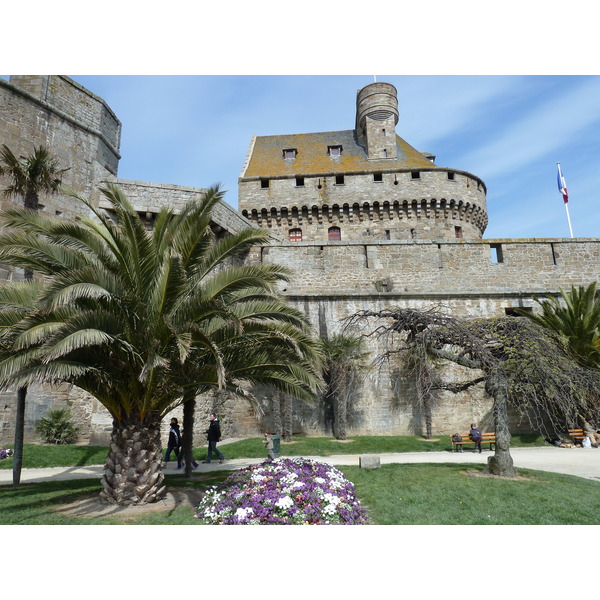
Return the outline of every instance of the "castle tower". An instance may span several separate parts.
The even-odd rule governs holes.
[[[397,149],[395,127],[399,119],[397,93],[396,89],[393,85],[386,83],[373,83],[358,91],[356,103],[356,121],[355,128],[359,144],[365,148],[369,159],[397,159]]]
[[[346,241],[476,238],[481,239],[487,225],[486,190],[482,179],[464,171],[437,166],[429,153],[420,152],[395,133],[399,115],[396,88],[390,84],[381,82],[367,85],[357,92],[355,129],[330,132],[254,137],[239,179],[239,208],[245,217],[283,241],[328,243]]]
[[[0,78],[0,142],[4,143],[17,155],[30,155],[35,146],[45,146],[64,168],[68,168],[63,178],[64,187],[75,189],[91,199],[99,201],[98,184],[103,181],[114,179],[117,174],[120,151],[121,124],[106,102],[67,76],[51,75],[11,75],[9,83]],[[77,216],[83,209],[68,196],[60,193],[44,199],[44,206],[40,209],[47,214],[71,218]],[[0,207],[4,208],[10,202],[2,197]]]

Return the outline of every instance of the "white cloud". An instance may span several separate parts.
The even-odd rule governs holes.
[[[594,77],[570,87],[566,92],[558,96],[554,96],[537,105],[523,107],[526,111],[521,118],[509,124],[501,137],[492,141],[483,147],[475,148],[459,157],[462,163],[483,174],[488,178],[521,169],[541,158],[555,156],[555,161],[560,161],[560,150],[575,140],[577,136],[591,126],[599,127],[600,119],[598,108],[600,104],[600,78]],[[569,83],[569,78],[565,78],[565,83]]]

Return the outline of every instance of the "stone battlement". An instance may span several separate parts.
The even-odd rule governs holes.
[[[512,293],[530,296],[558,292],[559,288],[569,289],[573,285],[586,285],[597,279],[600,260],[600,239],[562,239],[447,240],[408,240],[396,241],[374,240],[367,242],[337,242],[323,245],[309,242],[274,244],[261,250],[262,260],[285,265],[295,273],[292,281],[286,285],[286,293],[294,295],[311,294],[367,294],[396,295],[411,294],[461,296],[465,294]]]
[[[328,226],[339,226],[341,240],[354,240],[370,236],[382,239],[394,239],[481,238],[488,223],[484,184],[480,179],[464,171],[437,168],[433,169],[419,168],[408,170],[373,170],[359,173],[349,172],[343,176],[320,174],[269,179],[266,186],[261,179],[239,181],[239,200],[243,215],[261,227],[272,229],[283,239],[288,238],[289,229],[302,228],[302,240],[328,241]]]

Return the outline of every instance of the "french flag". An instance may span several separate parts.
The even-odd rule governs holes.
[[[558,174],[557,179],[559,192],[561,193],[565,204],[569,203],[568,202],[568,193],[566,185],[566,182],[561,170],[560,163],[557,163],[558,169]]]

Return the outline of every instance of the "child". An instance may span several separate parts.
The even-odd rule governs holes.
[[[264,439],[263,443],[264,443],[267,450],[269,459],[274,460],[275,457],[273,448],[274,448],[272,436],[269,432],[265,432],[264,435]]]

